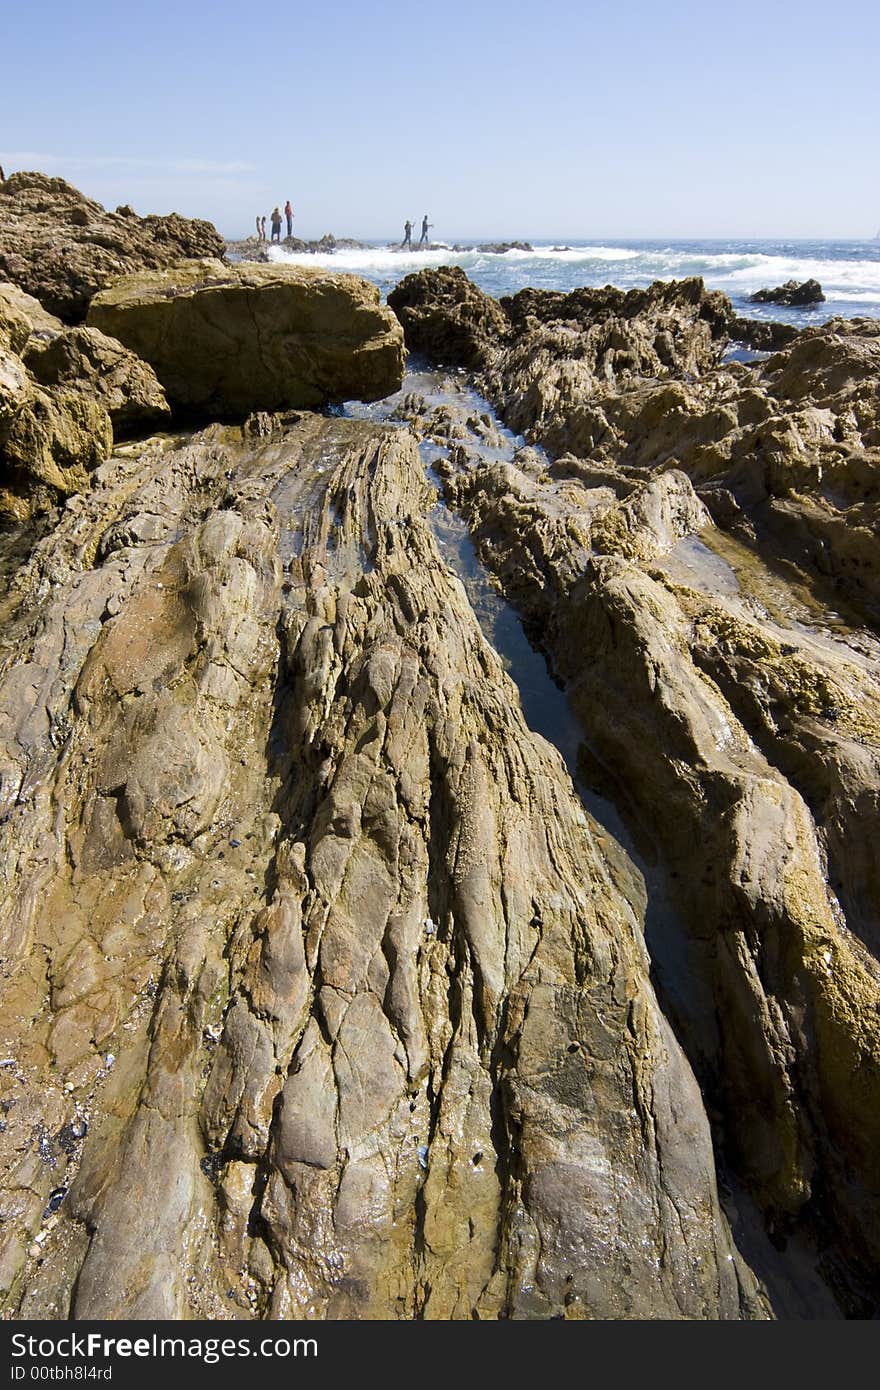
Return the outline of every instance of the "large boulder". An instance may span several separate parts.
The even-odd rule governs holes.
[[[32,386],[23,392],[15,410],[0,426],[0,516],[8,521],[26,520],[35,513],[47,511],[62,496],[82,491],[88,486],[88,474],[110,454],[113,444],[113,432],[109,415],[96,400],[78,392],[62,388],[51,391]]]
[[[49,341],[63,330],[64,326],[60,320],[46,310],[39,301],[11,282],[0,281],[0,344],[19,354],[31,339]]]
[[[378,400],[401,386],[404,363],[403,332],[393,313],[381,304],[378,289],[358,277],[291,265],[223,264],[216,260],[199,260],[164,271],[127,275],[96,296],[89,309],[88,323],[120,341],[153,366],[173,405],[203,417],[241,418],[255,411],[301,407],[312,408],[349,399]]]
[[[510,323],[499,303],[472,283],[460,267],[439,267],[416,272],[404,278],[388,297],[388,302],[404,326],[408,347],[436,362],[475,370],[484,367],[494,351],[510,334]]]
[[[196,256],[223,256],[226,243],[210,222],[177,215],[138,217],[128,206],[111,213],[63,180],[32,172],[18,172],[0,184],[0,277],[14,282],[68,324],[82,322],[92,295],[122,273],[162,267]]]

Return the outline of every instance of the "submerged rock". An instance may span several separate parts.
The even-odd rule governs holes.
[[[164,267],[195,256],[223,256],[224,240],[209,222],[173,215],[137,217],[129,207],[109,212],[62,179],[31,172],[17,172],[0,185],[0,278],[12,281],[68,324],[83,321],[92,296],[122,273]]]
[[[124,343],[153,367],[172,404],[203,416],[242,419],[253,411],[320,405],[356,398],[372,402],[399,388],[403,373],[403,334],[393,314],[380,303],[378,289],[358,277],[291,265],[224,264],[206,260],[188,262],[169,271],[126,276],[95,297],[89,310],[88,323]]]
[[[793,307],[803,307],[825,302],[825,296],[818,281],[812,278],[802,282],[790,280],[775,288],[766,288],[759,290],[750,296],[750,303],[771,303]]]

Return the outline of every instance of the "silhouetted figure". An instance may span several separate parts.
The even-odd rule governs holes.
[[[266,229],[266,218],[267,217],[263,216],[260,221],[261,240],[264,242],[267,240]]]
[[[425,214],[423,220],[420,240],[418,245],[429,245],[428,231],[433,224],[429,223],[427,214]]]
[[[406,220],[404,227],[405,234],[403,242],[401,244],[401,249],[407,248],[412,249],[411,235],[412,231],[412,221]]]
[[[5,182],[5,174],[2,165],[0,165],[0,183]]]
[[[293,210],[289,198],[285,205],[284,211],[287,225],[287,235],[289,239],[292,235]]]
[[[263,241],[264,237],[261,225],[260,217],[258,214],[255,219],[256,230],[258,241]]]
[[[276,205],[271,215],[271,241],[280,243],[282,219],[280,209]]]

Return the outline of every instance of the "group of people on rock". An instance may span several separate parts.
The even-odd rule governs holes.
[[[413,223],[407,218],[404,225],[404,239],[401,245],[401,249],[413,249],[412,238]],[[430,244],[428,234],[429,230],[433,224],[429,223],[427,213],[423,218],[421,234],[418,244],[420,246],[427,246]]]
[[[257,238],[258,242],[265,242],[270,239],[274,242],[281,243],[282,215],[280,208],[276,205],[270,217],[271,227],[271,238],[267,238],[266,230],[267,226],[267,217],[258,215],[255,220]],[[284,217],[286,221],[288,238],[292,236],[293,209],[289,198],[284,207]]]
[[[284,206],[283,217],[280,208],[276,205],[269,219],[271,226],[271,235],[267,238],[267,216],[256,215],[255,221],[257,240],[263,242],[269,241],[281,243],[282,218],[286,219],[287,237],[292,237],[293,209],[289,198]],[[428,219],[428,213],[423,216],[420,239],[417,244],[421,247],[430,245],[429,232],[432,226]],[[408,218],[404,225],[404,238],[400,249],[414,249],[412,239],[413,224]]]

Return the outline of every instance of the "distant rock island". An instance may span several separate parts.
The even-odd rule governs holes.
[[[750,296],[750,303],[770,303],[793,307],[805,307],[825,302],[825,295],[819,282],[812,278],[801,283],[792,279],[773,289],[767,288],[759,290]]]

